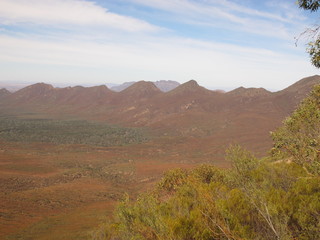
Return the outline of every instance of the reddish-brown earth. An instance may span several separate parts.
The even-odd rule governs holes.
[[[223,167],[229,166],[223,156],[226,147],[233,143],[239,143],[263,157],[272,144],[269,133],[281,124],[311,89],[314,84],[320,83],[320,76],[313,76],[302,80],[284,90],[273,93],[263,89],[239,88],[227,93],[211,91],[200,86],[194,81],[190,81],[166,93],[162,92],[149,82],[138,82],[121,92],[114,92],[103,86],[87,88],[82,87],[56,88],[43,83],[32,85],[13,93],[1,91],[0,100],[0,116],[25,118],[80,119],[104,122],[132,127],[146,127],[152,136],[150,141],[141,144],[115,147],[100,147],[81,145],[58,145],[39,143],[0,142],[0,239],[88,239],[88,233],[104,219],[106,215],[110,215],[115,203],[127,191],[133,196],[147,189],[159,179],[164,171],[177,167],[190,168],[197,164],[210,162]]]
[[[93,147],[81,145],[57,145],[34,143],[23,144],[19,143],[0,142],[0,169],[0,239],[60,239],[87,239],[89,233],[103,221],[107,215],[110,215],[116,201],[127,191],[133,197],[139,192],[147,190],[166,170],[179,167],[190,168],[199,160],[197,156],[179,152],[173,144],[169,147],[161,141],[123,147]]]

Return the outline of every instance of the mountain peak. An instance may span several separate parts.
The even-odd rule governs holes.
[[[38,83],[31,85],[25,88],[42,88],[51,89],[55,88],[50,84],[47,84],[43,82],[39,82],[41,83]]]
[[[0,96],[1,98],[7,96],[11,94],[11,92],[4,88],[0,89]]]
[[[192,80],[189,81],[183,84],[184,85],[190,87],[199,87],[198,83],[196,82],[198,81]]]
[[[187,93],[191,92],[194,93],[198,92],[203,93],[212,93],[212,91],[208,90],[203,87],[199,86],[199,85],[195,80],[191,80],[189,81],[184,83],[180,85],[168,93],[172,94],[176,94]]]
[[[32,85],[31,85],[24,88],[16,92],[17,93],[29,93],[31,95],[40,95],[50,91],[54,89],[54,87],[52,85],[43,83],[37,83]]]
[[[93,86],[88,88],[94,90],[99,91],[107,91],[105,92],[110,91],[112,91],[105,85],[101,85],[97,86]]]
[[[134,83],[126,89],[129,90],[138,90],[153,89],[157,89],[154,83],[149,81],[147,81],[141,80],[143,81],[139,81]]]
[[[12,93],[5,88],[3,88],[1,89],[0,90],[0,94],[9,94]]]
[[[251,97],[264,96],[269,95],[272,93],[267,90],[263,88],[246,88],[241,86],[241,87],[235,89],[227,93],[230,95],[245,97]]]
[[[190,90],[194,90],[200,88],[201,88],[195,80],[191,80],[182,84],[178,87],[179,89]]]
[[[161,93],[161,91],[156,87],[154,83],[146,81],[140,81],[133,84],[124,90],[119,93],[122,95],[124,95],[132,97],[150,97],[156,94]]]

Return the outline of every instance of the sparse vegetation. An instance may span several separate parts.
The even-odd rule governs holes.
[[[229,147],[226,158],[232,162],[232,168],[227,170],[219,169],[211,165],[203,165],[191,171],[187,171],[179,169],[169,171],[152,191],[142,194],[134,201],[130,201],[129,196],[125,196],[116,209],[113,221],[101,226],[99,230],[93,234],[93,239],[98,240],[145,239],[200,240],[227,239],[238,240],[242,239],[281,240],[290,240],[295,239],[309,240],[320,239],[320,181],[319,172],[320,100],[320,86],[316,86],[310,96],[304,100],[297,110],[285,121],[283,126],[273,133],[275,144],[270,157],[262,159],[258,159],[250,152],[238,146]]]
[[[30,120],[20,119],[0,118],[0,139],[8,141],[25,142],[44,142],[58,144],[85,144],[99,146],[109,146],[122,145],[145,142],[148,138],[145,130],[134,128],[125,128],[102,123],[97,123],[85,121],[43,120],[42,119]]]

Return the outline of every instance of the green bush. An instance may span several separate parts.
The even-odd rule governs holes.
[[[274,144],[272,151],[273,156],[287,157],[291,158],[296,163],[302,166],[311,174],[320,175],[320,85],[316,85],[310,95],[305,99],[303,101],[290,117],[285,120],[283,126],[278,129],[272,133]]]

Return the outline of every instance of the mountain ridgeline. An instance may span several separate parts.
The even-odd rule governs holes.
[[[17,116],[23,118],[80,119],[106,122],[112,124],[118,124],[128,127],[148,127],[155,135],[166,136],[201,137],[209,145],[226,145],[232,142],[240,142],[258,152],[263,152],[271,146],[270,132],[280,125],[283,120],[295,109],[298,104],[310,91],[315,84],[320,83],[320,75],[305,78],[285,89],[277,92],[270,92],[261,88],[245,88],[241,87],[226,93],[206,89],[193,80],[177,86],[171,91],[163,92],[152,82],[141,81],[132,84],[121,92],[115,92],[104,86],[55,88],[49,84],[39,83],[26,87],[12,94],[2,89],[0,93],[0,111],[2,116]]]

